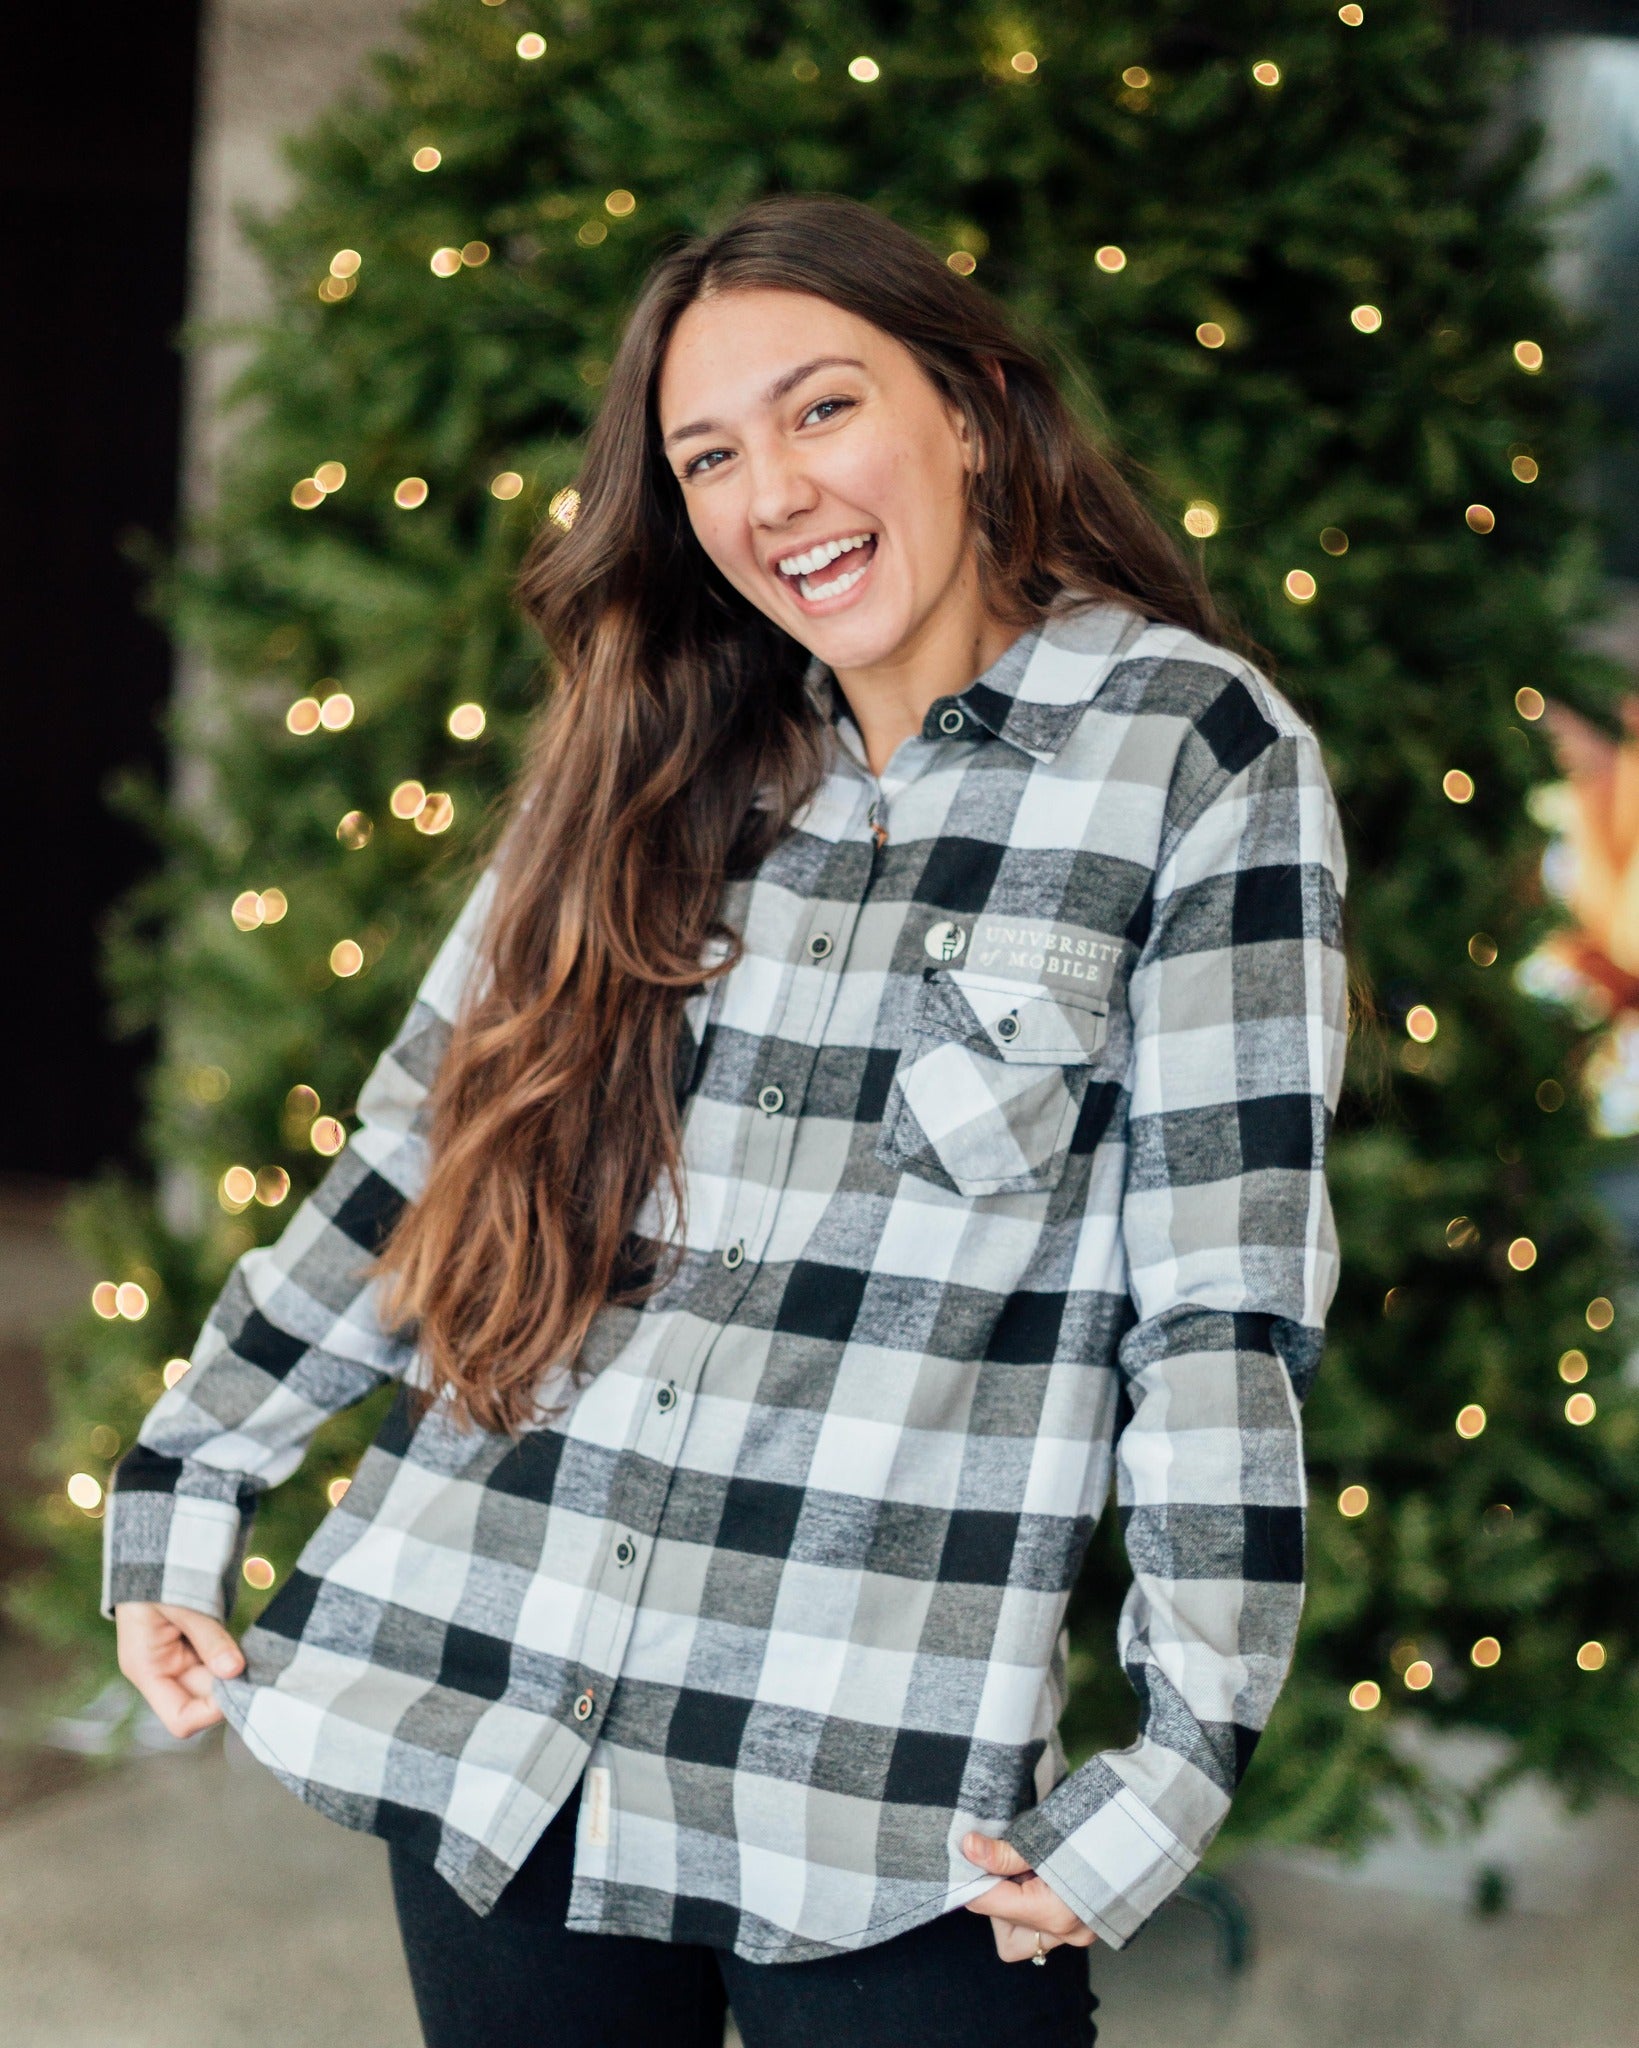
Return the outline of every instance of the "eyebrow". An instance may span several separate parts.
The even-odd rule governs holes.
[[[841,356],[822,356],[808,361],[784,373],[771,384],[763,394],[763,403],[774,405],[814,372],[823,368],[842,366],[864,369],[865,365],[860,359]],[[675,429],[663,438],[662,447],[668,448],[675,443],[695,436],[720,431],[721,423],[711,419],[701,419]]]

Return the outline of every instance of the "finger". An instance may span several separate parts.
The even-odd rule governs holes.
[[[180,1681],[151,1671],[146,1673],[128,1669],[127,1674],[163,1727],[174,1737],[186,1737],[222,1718],[213,1700],[197,1698],[188,1692]]]
[[[1033,1877],[1024,1881],[1005,1880],[966,1903],[967,1910],[999,1920],[1010,1921],[1036,1931],[1062,1939],[1068,1939],[1082,1925],[1071,1910],[1042,1880]]]
[[[996,1919],[991,1922],[997,1952],[1000,1959],[1008,1964],[1032,1960],[1038,1951],[1038,1940],[1041,1953],[1045,1954],[1061,1944],[1054,1938],[1019,1924],[1001,1919]]]
[[[177,1628],[212,1672],[221,1677],[236,1676],[244,1667],[244,1657],[233,1637],[219,1621],[198,1611],[180,1607],[165,1607],[161,1611]]]
[[[965,1858],[998,1877],[1010,1877],[1030,1872],[1032,1867],[1012,1845],[1000,1839],[989,1837],[971,1830],[962,1841],[962,1853]]]

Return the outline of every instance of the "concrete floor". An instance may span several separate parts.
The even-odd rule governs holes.
[[[415,2048],[419,2037],[394,1935],[382,1847],[311,1815],[244,1755],[213,1737],[189,1753],[135,1760],[0,1823],[0,2038],[11,2048],[220,2048]],[[1192,1907],[1169,1907],[1125,1953],[1093,1952],[1104,2048],[1373,2048],[1466,2048],[1466,2044],[1531,2043],[1533,2048],[1632,2048],[1639,2039],[1639,1895],[1631,1884],[1606,1887],[1602,1909],[1580,1915],[1511,1913],[1482,1922],[1452,1903],[1326,1880],[1271,1861],[1240,1874],[1258,1928],[1256,1958],[1239,1979],[1223,1976],[1206,1919]]]

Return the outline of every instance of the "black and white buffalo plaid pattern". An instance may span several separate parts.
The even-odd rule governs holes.
[[[420,1850],[483,1913],[583,1774],[570,1926],[727,1946],[748,1959],[791,1962],[872,1944],[974,1898],[992,1882],[959,1854],[968,1827],[1005,1835],[1103,1940],[1120,1946],[1192,1868],[1219,1824],[1286,1671],[1300,1611],[1305,1493],[1298,1418],[1338,1271],[1322,1161],[1344,1062],[1343,844],[1317,741],[1281,694],[1237,657],[1108,603],[1060,611],[929,715],[876,782],[826,670],[809,683],[836,730],[833,767],[782,843],[726,903],[745,955],[688,1009],[684,1217],[640,1216],[645,1235],[680,1232],[682,1265],[646,1305],[608,1308],[593,1329],[584,1385],[544,1387],[540,1425],[513,1438],[459,1430],[440,1406],[415,1423],[404,1399],[244,1644],[249,1666],[218,1697],[252,1752],[317,1809]],[[155,1404],[109,1498],[105,1600],[164,1599],[222,1614],[255,1493],[289,1475],[321,1420],[416,1365],[413,1345],[384,1335],[359,1264],[425,1174],[424,1100],[468,976],[487,898],[481,882],[360,1099],[356,1134],[276,1243],[239,1261],[177,1386]],[[1064,1613],[1113,1471],[1133,1578],[1118,1649],[1141,1706],[1140,1740],[1069,1771],[1056,1728],[1065,1693]]]

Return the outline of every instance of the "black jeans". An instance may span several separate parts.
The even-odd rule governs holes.
[[[791,1964],[752,1964],[723,1949],[565,1930],[578,1796],[557,1815],[487,1918],[474,1914],[430,1865],[394,1844],[390,1851],[392,1890],[426,2048],[683,2048],[721,2048],[726,2008],[731,2007],[747,2048],[987,2048],[1014,2042],[1033,2048],[1091,2048],[1095,2040],[1086,1950],[1064,1946],[1052,1949],[1044,1966],[999,1960],[988,1919],[961,1909],[854,1953]]]

